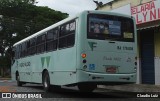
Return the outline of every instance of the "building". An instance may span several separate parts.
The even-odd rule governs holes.
[[[107,3],[97,7],[96,10],[102,10],[121,13],[126,13],[135,17],[137,26],[138,50],[138,66],[137,68],[138,72],[137,83],[148,84],[153,84],[160,85],[160,41],[160,0],[111,0],[111,1]]]

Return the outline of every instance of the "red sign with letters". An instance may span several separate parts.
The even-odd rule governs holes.
[[[132,16],[134,16],[136,20],[136,24],[140,24],[152,21],[159,20],[160,18],[160,0],[155,0],[157,1],[152,0],[152,1],[138,6],[132,7],[131,8],[131,12]]]

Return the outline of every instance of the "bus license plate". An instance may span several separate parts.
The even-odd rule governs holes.
[[[106,67],[106,72],[111,73],[116,73],[117,71],[117,67],[108,67],[107,69]]]

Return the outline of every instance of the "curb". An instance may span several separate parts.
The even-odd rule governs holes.
[[[106,89],[111,90],[116,90],[128,92],[159,92],[160,90],[160,86],[158,85],[159,86],[155,85],[140,84],[131,84],[127,85],[120,85],[110,86],[100,85],[97,87],[101,89],[105,89],[108,90]]]
[[[0,78],[0,80],[11,80],[11,78]]]

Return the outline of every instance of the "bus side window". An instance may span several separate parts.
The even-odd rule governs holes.
[[[24,48],[24,43],[22,43],[21,46],[21,58],[24,57],[24,53],[23,48],[24,50],[23,46]]]
[[[23,45],[23,57],[26,57],[27,55],[27,42],[24,42]]]
[[[16,58],[16,54],[15,54],[16,52],[16,48],[14,46],[11,52],[12,59],[15,59]]]
[[[20,44],[19,47],[19,57],[22,58],[22,44]]]
[[[20,45],[21,54],[21,58],[25,57],[26,55],[26,43],[25,42]]]
[[[19,59],[19,46],[20,45],[16,46],[16,58]]]
[[[11,55],[11,64],[12,66],[15,62],[15,57],[16,59],[15,54],[15,50],[16,49],[12,50]]]
[[[36,38],[34,38],[30,40],[30,55],[34,55],[36,52],[36,45],[35,47],[36,43]]]
[[[70,36],[68,36],[67,40],[68,38],[67,42],[67,46],[70,47],[74,45],[75,41],[75,28],[76,24],[75,26],[75,21],[71,23],[70,24]]]
[[[17,58],[17,46],[16,46],[12,49],[16,49],[14,51],[14,56],[16,60]]]
[[[34,55],[36,53],[36,49],[35,45],[36,41],[36,38],[34,38],[30,39],[27,43],[27,50],[28,48],[27,53],[29,55]]]
[[[36,46],[36,52],[39,53],[45,52],[45,47],[46,35],[44,34],[42,35],[41,35],[37,37]]]
[[[72,47],[74,45],[75,41],[75,27],[76,29],[75,25],[76,25],[75,21],[72,21],[68,23],[61,26],[60,30],[59,43],[59,48],[63,48]]]
[[[30,54],[30,50],[31,52],[30,47],[30,39],[27,43],[27,56],[31,55]]]
[[[50,51],[58,49],[57,48],[57,38],[58,32],[58,28],[54,29],[53,29],[47,32],[46,41],[47,41],[46,44],[46,51]]]

